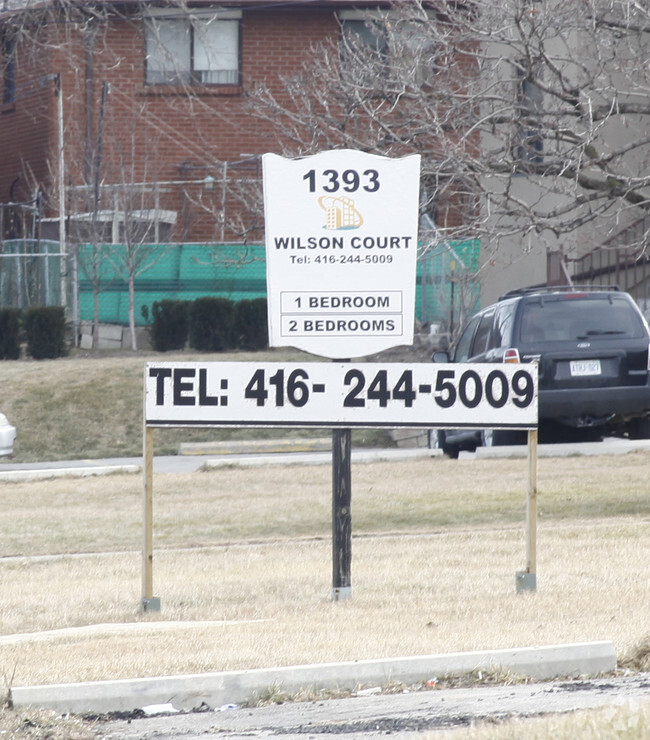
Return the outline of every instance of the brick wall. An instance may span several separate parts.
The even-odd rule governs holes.
[[[279,150],[277,136],[268,125],[250,116],[246,108],[246,91],[263,82],[282,95],[279,78],[297,73],[314,45],[339,32],[333,10],[320,7],[277,8],[262,10],[244,10],[241,25],[241,86],[211,86],[180,89],[145,85],[144,30],[138,18],[115,17],[92,26],[48,21],[38,32],[39,42],[20,49],[18,97],[15,105],[0,112],[0,202],[29,198],[38,184],[45,191],[46,216],[58,212],[56,102],[51,81],[41,88],[41,94],[23,95],[21,90],[46,74],[60,71],[64,95],[66,186],[73,186],[68,197],[68,213],[93,211],[94,172],[102,129],[100,179],[102,183],[154,182],[187,183],[162,185],[156,193],[148,188],[135,194],[101,187],[98,208],[112,210],[117,199],[129,197],[131,210],[161,208],[177,213],[173,240],[211,241],[241,237],[222,226],[217,216],[223,207],[220,179],[224,176],[221,163],[242,160],[241,156]],[[242,209],[243,217],[261,224],[260,213],[249,214],[234,195],[225,202],[228,217]],[[228,176],[252,177],[259,174],[252,159],[250,167],[229,168]],[[451,223],[461,220],[463,206],[452,199],[445,216]],[[111,85],[102,114],[101,95],[103,82]],[[201,182],[208,174],[216,180],[214,189],[208,191]],[[9,189],[17,177],[21,186]],[[260,239],[259,229],[248,237]]]
[[[73,23],[48,23],[39,32],[39,54],[27,47],[19,49],[20,69],[16,104],[5,108],[0,115],[0,146],[3,153],[0,175],[0,202],[29,198],[38,184],[48,195],[48,213],[57,213],[56,177],[57,157],[56,101],[52,81],[40,89],[40,95],[24,95],[25,86],[53,71],[61,73],[64,97],[66,184],[91,186],[70,195],[69,211],[91,211],[93,206],[93,172],[100,132],[102,83],[111,85],[103,113],[103,134],[100,178],[105,183],[190,180],[188,187],[167,186],[157,195],[160,207],[179,213],[175,238],[199,240],[220,238],[222,232],[213,215],[222,208],[220,187],[209,194],[196,182],[211,174],[219,183],[222,162],[242,159],[241,154],[259,154],[277,149],[271,128],[251,118],[245,109],[246,91],[258,82],[277,87],[279,76],[294,73],[307,49],[338,29],[332,11],[325,8],[244,12],[241,27],[241,87],[210,87],[183,89],[145,85],[144,31],[140,20],[117,17],[99,25],[92,35]],[[138,194],[133,208],[151,208],[154,204],[154,194]],[[104,200],[98,207],[111,209],[115,194],[102,189]],[[11,182],[20,177],[20,191],[10,192]]]
[[[0,104],[0,202],[24,202],[32,199],[37,185],[44,182],[49,186],[48,159],[53,140],[56,141],[56,111],[53,79],[48,80],[47,76],[52,70],[47,49],[40,46],[45,34],[37,34],[34,45],[18,38],[16,46],[18,60],[14,74],[16,102]],[[41,47],[38,53],[34,47]]]

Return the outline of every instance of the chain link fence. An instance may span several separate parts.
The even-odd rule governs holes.
[[[0,306],[25,309],[31,306],[61,305],[62,280],[61,275],[61,256],[58,242],[38,239],[16,239],[2,241],[0,248]]]

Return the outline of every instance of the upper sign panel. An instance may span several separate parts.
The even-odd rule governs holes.
[[[294,346],[320,356],[339,359],[366,356],[395,346],[411,344],[413,340],[417,248],[420,157],[416,155],[395,159],[349,150],[335,150],[299,159],[288,159],[272,154],[263,155],[263,166],[270,346]]]

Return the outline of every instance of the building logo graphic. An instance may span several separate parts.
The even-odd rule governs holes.
[[[321,196],[317,201],[326,213],[326,224],[324,228],[328,230],[338,230],[355,229],[363,226],[363,217],[355,207],[354,200],[345,196]]]

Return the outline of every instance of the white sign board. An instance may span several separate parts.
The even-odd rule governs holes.
[[[145,376],[145,423],[149,426],[244,426],[351,427],[400,426],[534,429],[538,422],[537,393],[537,364],[476,364],[328,363],[161,362],[147,364]]]
[[[366,356],[395,346],[413,344],[418,222],[420,156],[416,155],[393,159],[351,150],[334,150],[299,159],[287,159],[271,153],[263,156],[263,169],[270,346],[292,346],[321,356],[340,359]]]

